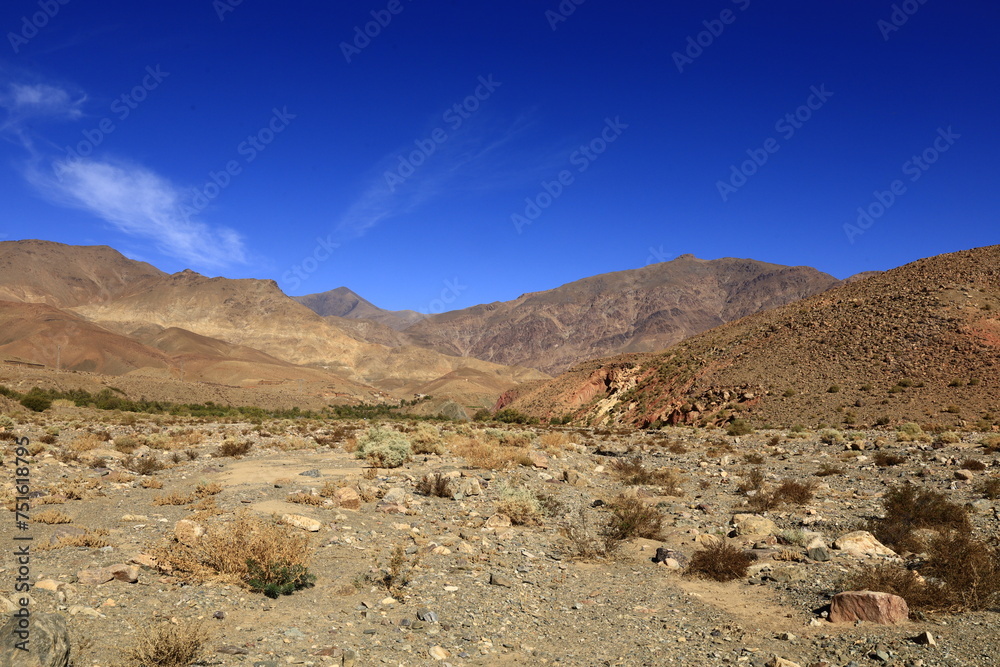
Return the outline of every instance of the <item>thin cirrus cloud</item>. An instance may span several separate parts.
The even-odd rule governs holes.
[[[420,150],[415,141],[383,157],[369,176],[367,185],[341,218],[336,229],[341,239],[358,238],[383,221],[410,213],[423,204],[443,194],[460,191],[481,192],[508,188],[515,184],[534,179],[534,169],[525,169],[524,164],[539,165],[537,160],[512,160],[509,148],[535,124],[528,115],[520,115],[504,127],[483,127],[488,121],[478,124],[469,123],[450,135],[444,143],[437,145],[430,154]],[[407,162],[414,151],[423,153],[425,158],[408,176],[404,169],[402,182],[398,179],[401,163]],[[421,139],[427,145],[426,136]]]
[[[25,179],[53,204],[83,210],[103,220],[124,234],[152,242],[160,253],[197,265],[214,268],[246,263],[247,255],[243,238],[233,229],[210,226],[184,214],[184,190],[147,168],[139,165],[87,158],[56,158],[39,152],[27,127],[30,122],[39,120],[74,121],[83,117],[82,107],[87,97],[74,95],[64,88],[47,84],[10,83],[6,90],[0,91],[0,105],[6,112],[6,118],[0,128],[7,137],[22,145],[31,157],[24,170]]]

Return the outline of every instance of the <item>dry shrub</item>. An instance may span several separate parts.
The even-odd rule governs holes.
[[[158,506],[171,505],[175,506],[191,504],[197,499],[193,494],[184,495],[177,492],[171,492],[169,494],[158,496],[153,499],[152,504]]]
[[[55,444],[57,439],[55,435],[50,434],[46,434],[39,437],[38,440],[41,443],[50,445]]]
[[[491,470],[501,470],[517,465],[528,467],[532,465],[531,460],[524,448],[486,443],[479,435],[467,436],[455,435],[451,440],[450,446],[452,453],[465,459],[468,465],[477,468]]]
[[[780,504],[773,493],[761,490],[754,493],[747,498],[747,506],[753,513],[760,514],[776,509]]]
[[[543,449],[550,452],[558,451],[573,441],[566,433],[559,431],[551,431],[541,435],[537,439],[539,446]]]
[[[153,489],[155,490],[162,489],[164,485],[162,481],[155,478],[147,477],[140,480],[140,486],[145,489]]]
[[[59,450],[54,453],[55,458],[62,463],[71,463],[80,461],[80,457],[78,452],[71,450]]]
[[[442,436],[438,428],[428,423],[420,423],[412,434],[410,434],[411,447],[414,454],[429,455],[429,454],[438,455],[444,454],[447,450],[443,443]]]
[[[45,510],[32,516],[33,521],[46,524],[63,524],[72,522],[72,518],[56,510]]]
[[[320,496],[302,492],[297,492],[290,495],[285,499],[289,502],[315,506],[322,506],[326,504],[325,499]]]
[[[517,447],[525,448],[530,446],[533,438],[533,434],[526,431],[516,431],[494,428],[487,428],[482,431],[488,441],[502,446]]]
[[[194,493],[197,498],[205,498],[219,494],[223,489],[222,485],[213,482],[213,483],[200,482],[196,487]]]
[[[512,524],[517,525],[537,525],[541,524],[544,513],[538,498],[530,489],[510,487],[506,482],[500,482],[497,486],[497,490],[500,496],[496,503],[497,511],[510,517]]]
[[[136,457],[129,454],[122,462],[123,466],[128,470],[137,474],[146,476],[151,475],[158,471],[163,469],[163,464],[153,456],[148,456]]]
[[[995,453],[1000,452],[1000,435],[990,435],[982,438],[981,444],[988,453]]]
[[[845,474],[845,467],[823,462],[820,467],[814,475],[818,477],[835,476]]]
[[[992,478],[983,482],[978,486],[978,490],[985,498],[993,500],[1000,499],[1000,478]]]
[[[133,436],[125,435],[127,436],[120,436],[114,440],[114,447],[117,451],[128,454],[132,452],[143,444],[144,444],[141,440]]]
[[[637,537],[652,539],[660,539],[662,535],[664,516],[656,507],[652,507],[637,498],[619,496],[608,505],[612,515],[608,525],[607,534],[611,539],[621,541]]]
[[[319,444],[311,437],[301,437],[292,436],[279,439],[275,442],[271,443],[272,446],[282,451],[293,451],[314,448]]]
[[[737,488],[740,492],[745,494],[762,492],[765,487],[765,474],[760,468],[750,468],[745,471]]]
[[[961,463],[961,467],[966,470],[975,471],[982,471],[986,469],[986,464],[981,461],[974,459],[967,459]]]
[[[111,546],[110,542],[105,539],[108,535],[107,529],[94,529],[93,531],[89,530],[84,535],[74,535],[61,537],[55,544],[39,544],[35,548],[45,551],[70,547],[95,548],[96,549]]]
[[[985,543],[972,537],[970,533],[952,532],[932,541],[929,548],[929,555],[924,572],[927,577],[942,582],[952,602],[961,609],[974,610],[990,609],[1000,601],[1000,548]]]
[[[423,495],[437,497],[442,497],[446,498],[451,496],[449,485],[449,478],[439,472],[435,472],[424,476],[421,480],[419,480],[416,487],[418,492]]]
[[[673,442],[667,446],[667,450],[672,453],[678,455],[683,454],[688,452],[687,448],[681,443],[677,442]]]
[[[765,457],[761,453],[757,452],[753,452],[744,454],[743,458],[746,463],[755,465],[759,465],[765,463]]]
[[[83,433],[69,443],[69,448],[74,451],[79,452],[84,452],[103,447],[106,441],[101,437],[92,433]]]
[[[308,538],[289,526],[256,517],[242,510],[231,522],[215,524],[209,527],[206,534],[193,546],[171,543],[159,549],[155,555],[162,569],[185,575],[197,580],[217,576],[266,594],[287,594],[293,590],[311,585],[313,578],[307,569],[312,553]]]
[[[562,535],[568,540],[570,548],[575,557],[589,560],[594,559],[604,559],[612,556],[620,546],[621,541],[610,538],[607,525],[597,526],[591,521],[590,514],[585,506],[580,506],[575,514],[561,528]]]
[[[200,622],[185,622],[175,625],[169,622],[163,622],[156,624],[148,624],[136,630],[135,645],[123,648],[123,657],[129,667],[186,667],[194,662],[204,660],[208,655],[206,645],[209,639],[209,635]]]
[[[673,470],[666,468],[662,468],[655,470],[648,470],[640,457],[630,457],[628,458],[616,458],[610,465],[611,471],[617,475],[622,483],[629,485],[653,485],[663,487],[663,495],[678,496],[683,496],[679,478]]]
[[[898,465],[903,463],[908,459],[902,455],[879,451],[874,454],[873,461],[877,467],[888,467]]]
[[[232,438],[226,438],[216,452],[216,456],[223,457],[239,458],[249,453],[253,446],[250,441],[238,441]]]
[[[870,522],[869,529],[883,543],[898,549],[922,550],[924,545],[912,535],[914,530],[921,529],[930,529],[943,532],[970,533],[971,529],[967,511],[964,507],[948,501],[943,493],[919,488],[912,485],[902,485],[890,489],[882,499],[884,517],[875,519]]]
[[[689,575],[725,582],[745,577],[752,558],[745,552],[724,541],[718,541],[702,549],[695,551],[691,558],[687,571]]]
[[[811,482],[807,483],[803,483],[790,479],[786,479],[774,490],[773,495],[776,502],[800,505],[807,503],[814,498],[814,486]]]
[[[411,582],[415,571],[419,566],[420,558],[416,553],[411,557],[407,556],[405,546],[401,543],[395,545],[390,553],[389,559],[383,563],[376,556],[375,565],[372,571],[367,574],[365,578],[370,583],[383,587],[391,596],[396,597],[400,594],[400,590]]]

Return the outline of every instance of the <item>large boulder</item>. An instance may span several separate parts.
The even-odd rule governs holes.
[[[892,625],[907,622],[909,613],[906,601],[901,597],[887,593],[871,591],[849,591],[837,594],[832,598],[829,618],[831,622],[838,623],[855,622],[859,620],[886,625]]]
[[[736,514],[733,518],[732,522],[736,530],[737,535],[742,536],[746,535],[761,536],[775,535],[779,530],[771,519],[757,515],[756,514]]]
[[[884,556],[890,556],[895,557],[897,554],[877,540],[869,531],[855,531],[843,535],[837,538],[834,542],[834,548],[841,550],[857,557]]]
[[[0,667],[68,667],[70,657],[70,640],[65,617],[59,614],[50,614],[33,612],[28,619],[22,619],[11,615],[0,630],[0,634],[4,639],[0,646]],[[25,635],[19,633],[24,631],[27,624],[27,652],[16,647],[16,642],[23,641]]]

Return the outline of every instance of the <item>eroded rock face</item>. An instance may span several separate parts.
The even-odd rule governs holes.
[[[20,619],[10,616],[0,630],[0,634],[4,639],[0,646],[0,667],[65,667],[69,666],[70,650],[70,639],[65,617],[59,614],[50,614],[34,612],[28,621],[30,633],[26,651],[18,649],[13,643],[22,639],[15,634],[20,628]]]
[[[908,607],[906,601],[901,597],[882,592],[868,591],[850,591],[837,594],[832,598],[829,618],[831,622],[838,623],[854,622],[858,620],[886,625],[892,625],[906,622],[908,618]]]

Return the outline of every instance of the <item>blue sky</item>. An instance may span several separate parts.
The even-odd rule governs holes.
[[[89,3],[82,0],[8,0],[0,11],[0,189],[3,238],[41,238],[73,244],[106,244],[172,273],[188,267],[211,276],[274,278],[289,295],[317,292],[346,285],[383,308],[436,311],[513,298],[599,273],[634,268],[689,252],[704,258],[732,256],[815,267],[841,277],[958,249],[997,243],[1000,55],[995,35],[1000,9],[995,3],[926,1],[809,3],[751,0],[686,3],[610,3],[597,0],[444,2],[409,0],[277,3],[260,0]]]

